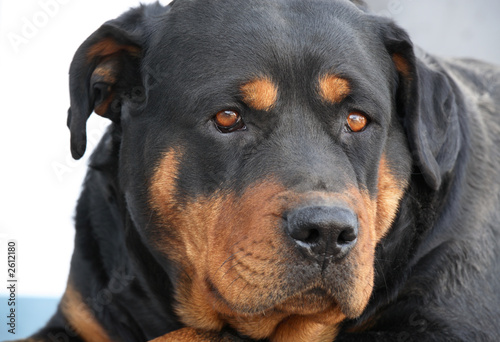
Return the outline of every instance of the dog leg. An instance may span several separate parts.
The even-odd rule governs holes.
[[[245,340],[234,336],[230,336],[226,333],[218,332],[211,332],[199,330],[192,328],[187,327],[172,332],[162,336],[150,341],[151,342],[244,342]]]
[[[321,342],[330,342],[334,340],[339,331],[338,324],[327,324],[319,323],[304,317],[297,316],[292,318],[291,318],[281,324],[270,338],[270,342],[304,342],[308,341]]]

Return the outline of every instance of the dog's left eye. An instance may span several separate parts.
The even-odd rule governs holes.
[[[235,111],[231,110],[222,111],[218,112],[215,116],[214,121],[218,129],[223,133],[228,133],[233,132],[237,130],[245,129],[245,125],[239,113]]]
[[[352,132],[360,132],[364,130],[368,124],[369,123],[369,119],[367,117],[364,113],[358,111],[354,111],[349,114],[347,118],[347,128]]]

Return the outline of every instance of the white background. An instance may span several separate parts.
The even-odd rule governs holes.
[[[0,239],[0,260],[4,259],[7,239],[16,239],[18,243],[18,260],[19,296],[60,296],[64,290],[73,246],[73,213],[85,172],[86,160],[96,141],[90,141],[85,159],[76,162],[70,158],[69,133],[66,127],[66,112],[69,106],[68,86],[68,69],[74,52],[85,39],[106,20],[116,17],[129,8],[138,4],[138,0],[0,0]],[[467,0],[373,0],[375,10],[394,17],[404,27],[408,28],[415,42],[430,51],[445,55],[474,56],[500,63],[500,0],[471,1]],[[88,125],[91,137],[101,134],[107,122],[94,115]],[[0,284],[6,277],[6,262],[0,262]],[[13,37],[24,39],[17,45],[12,43]],[[7,294],[2,284],[0,294]],[[42,4],[53,4],[50,8]]]
[[[66,114],[69,106],[68,71],[74,53],[80,44],[103,23],[138,5],[138,0],[105,1],[100,0],[0,0],[0,201],[0,256],[6,256],[6,239],[15,239],[18,243],[18,273],[19,285],[18,296],[60,296],[65,289],[74,237],[73,220],[74,210],[86,169],[87,159],[97,140],[90,141],[84,158],[76,162],[71,157],[69,142],[69,132],[66,126]],[[88,124],[89,138],[101,135],[107,121],[94,114]],[[0,264],[0,284],[6,278],[6,260]],[[12,43],[13,37],[20,37],[22,41],[20,45]],[[4,285],[0,285],[0,296],[7,293]],[[42,5],[51,3],[50,7]]]

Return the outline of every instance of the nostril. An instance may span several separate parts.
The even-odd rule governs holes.
[[[349,228],[347,229],[342,231],[338,236],[337,240],[337,244],[341,246],[342,245],[348,245],[355,241],[357,237],[357,235],[354,231],[353,229]]]
[[[311,245],[317,243],[320,237],[320,232],[316,229],[311,229],[307,232],[309,233],[307,237],[301,241]]]
[[[321,233],[318,227],[314,225],[310,225],[306,222],[304,222],[299,219],[294,221],[295,222],[288,226],[290,238],[291,236],[295,241],[309,245],[313,245],[319,241],[321,237]]]

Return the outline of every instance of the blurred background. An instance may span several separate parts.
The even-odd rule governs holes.
[[[92,115],[88,125],[89,144],[85,157],[79,161],[72,160],[69,147],[69,133],[65,125],[69,99],[67,86],[69,65],[75,51],[84,40],[105,21],[119,15],[130,7],[138,6],[138,0],[0,0],[0,210],[0,257],[6,259],[8,241],[17,240],[17,320],[16,335],[7,334],[7,262],[0,263],[0,340],[24,338],[43,325],[54,311],[65,288],[74,237],[72,218],[86,168],[87,158],[107,125],[106,120]],[[444,56],[473,57],[500,64],[500,0],[368,0],[373,12],[392,18],[409,32],[414,42],[429,52]],[[141,0],[146,4],[153,1]]]

